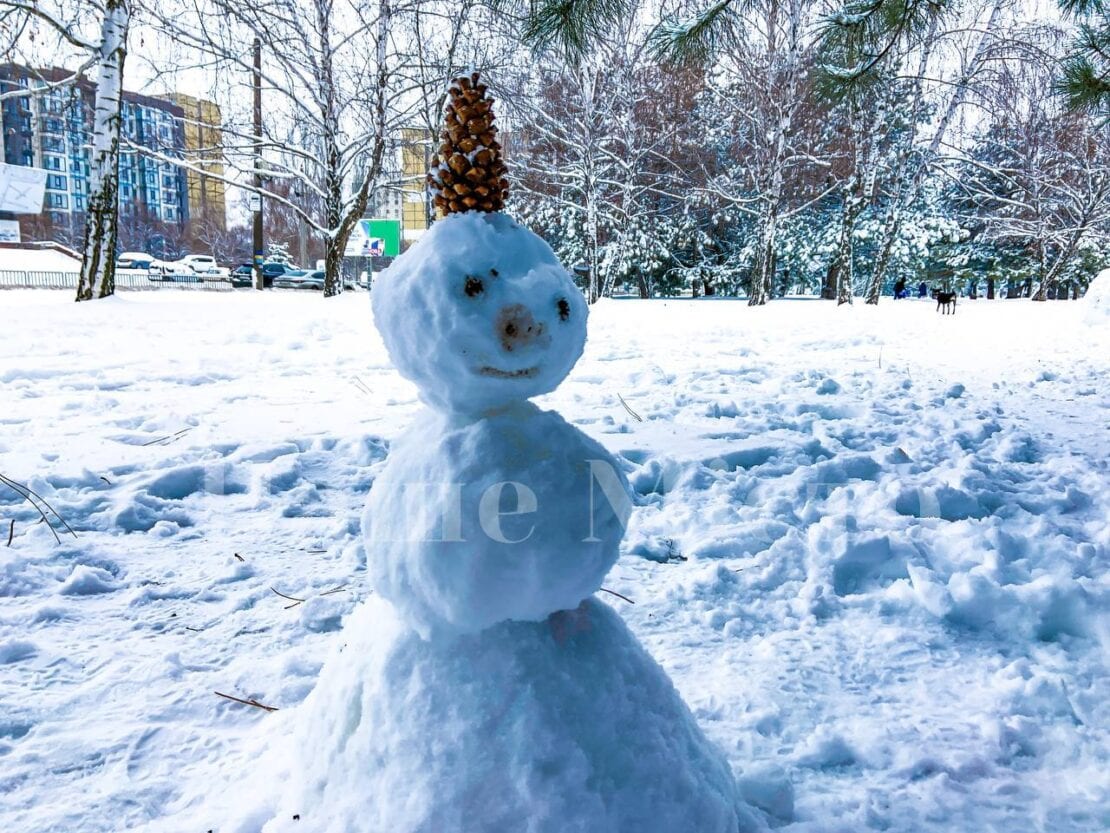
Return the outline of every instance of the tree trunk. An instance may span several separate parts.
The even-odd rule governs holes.
[[[901,227],[901,211],[894,210],[892,205],[892,210],[888,212],[887,221],[890,225],[886,228],[881,249],[876,260],[871,282],[868,289],[868,303],[878,303],[878,299],[893,253],[894,245]]]
[[[989,275],[987,277],[987,299],[992,301],[995,297],[995,280],[993,276]]]
[[[585,192],[587,219],[587,256],[589,273],[588,282],[588,303],[592,305],[600,298],[599,239],[599,229],[597,205],[591,177],[587,176]]]
[[[773,213],[761,225],[761,231],[750,283],[748,306],[765,305],[770,298],[772,278],[774,272],[775,218]]]
[[[858,169],[850,176],[844,191],[841,224],[838,242],[829,272],[835,279],[835,295],[838,305],[852,303],[853,283],[853,266],[854,256],[853,241],[854,225],[865,204],[863,183]],[[873,298],[869,295],[866,303],[873,304],[878,302],[878,296]]]
[[[113,295],[115,288],[115,266],[119,211],[118,198],[118,176],[123,73],[131,11],[128,0],[107,0],[102,23],[98,75],[94,108],[89,191],[84,234],[83,255],[77,290],[76,301],[84,301]]]
[[[837,289],[839,278],[837,271],[839,260],[834,257],[830,262],[826,272],[824,280],[821,287],[820,298],[826,300],[834,300],[837,296]]]

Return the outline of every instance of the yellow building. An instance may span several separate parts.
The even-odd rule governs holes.
[[[401,129],[401,217],[404,240],[413,241],[428,227],[429,207],[426,185],[426,178],[435,149],[432,144],[433,135],[429,130],[419,127],[410,127]]]
[[[222,136],[222,118],[219,106],[214,102],[179,93],[173,93],[167,97],[184,110],[183,129],[186,160],[199,168],[219,176],[224,175]],[[209,222],[222,230],[226,230],[226,216],[225,183],[219,179],[207,176],[194,170],[186,170],[189,217],[191,221]]]

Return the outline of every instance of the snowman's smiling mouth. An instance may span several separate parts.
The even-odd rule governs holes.
[[[483,376],[502,379],[510,379],[533,378],[539,373],[540,368],[537,366],[516,370],[508,371],[490,366],[484,366],[478,369],[478,373]]]

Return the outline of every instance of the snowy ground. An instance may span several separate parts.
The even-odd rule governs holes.
[[[1105,323],[1085,323],[1082,303],[965,302],[949,317],[916,300],[839,310],[814,301],[780,301],[763,310],[724,301],[602,302],[593,313],[586,356],[557,393],[541,400],[622,456],[640,498],[622,559],[605,584],[636,603],[605,596],[660,661],[774,825],[788,831],[1093,831],[1110,829],[1110,484],[1110,344]],[[356,520],[387,446],[420,405],[386,359],[361,292],[333,300],[280,293],[152,293],[75,306],[68,292],[0,292],[0,474],[28,484],[52,503],[78,533],[57,543],[28,504],[0,486],[0,792],[6,831],[216,830],[223,821],[203,796],[230,788],[257,763],[247,756],[310,690],[342,617],[365,595]],[[272,714],[216,697],[216,690],[281,708]]]

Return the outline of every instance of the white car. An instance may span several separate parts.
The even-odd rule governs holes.
[[[229,280],[231,270],[218,266],[214,257],[206,255],[187,255],[175,262],[176,266],[200,277],[207,280]]]
[[[178,262],[173,262],[153,260],[147,268],[149,280],[154,281],[177,282],[195,283],[201,280],[200,276],[187,266]]]
[[[212,256],[204,255],[186,255],[175,262],[185,267],[197,274],[204,274],[218,269],[217,263]]]

